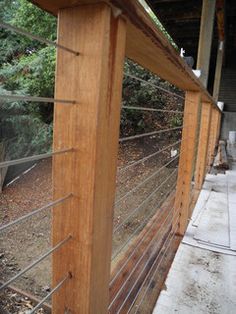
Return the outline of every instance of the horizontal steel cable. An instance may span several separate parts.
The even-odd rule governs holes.
[[[119,141],[120,143],[131,140],[145,137],[149,136],[153,136],[154,135],[168,132],[182,129],[184,127],[182,126],[178,127],[171,128],[165,129],[163,129],[151,132],[139,134],[131,136],[120,138]]]
[[[69,236],[60,242],[52,248],[42,255],[37,259],[14,276],[2,285],[0,287],[0,291],[5,288],[20,277],[25,273],[34,267],[43,260],[50,255],[55,251],[61,247],[63,245],[69,240],[73,237],[70,234]]]
[[[168,90],[155,84],[142,79],[134,75],[128,73],[124,73],[125,76],[135,79],[138,81],[139,81],[145,84],[153,87],[160,90],[165,92],[171,95],[179,98],[184,100],[185,98],[182,96]]]
[[[173,213],[173,211],[170,211],[161,224],[160,229],[158,229],[158,231],[145,248],[141,255],[137,260],[134,267],[132,269],[129,273],[128,277],[126,279],[122,284],[115,296],[111,302],[108,309],[110,309],[113,304],[118,297],[122,289],[129,280],[132,275],[138,266],[142,259],[148,251],[151,246],[154,242],[154,239],[156,242],[156,238],[160,233],[163,229],[168,219]],[[164,238],[160,238],[157,242],[157,246],[160,244],[163,239]]]
[[[144,237],[142,237],[141,241],[139,241],[132,252],[125,261],[116,273],[110,282],[110,286],[112,285],[115,280],[127,264],[134,254],[135,252],[143,242],[148,235],[152,230],[152,228],[150,228],[146,233]],[[161,201],[158,202],[158,207],[160,203],[165,201],[168,196],[175,190],[176,182],[173,185],[172,183],[171,189],[165,193],[164,197],[162,197]],[[160,212],[160,214],[159,212],[156,218],[155,216],[154,222],[158,220],[159,219],[161,219],[164,214],[164,212]]]
[[[165,255],[170,247],[171,244],[174,238],[178,228],[178,223],[176,223],[174,227],[176,226],[176,227],[171,237],[170,239],[169,237],[169,243],[166,247],[164,253],[163,253],[161,258],[160,261],[159,261],[155,271],[151,278],[150,283],[145,291],[145,292],[142,298],[140,303],[138,305],[136,309],[134,314],[136,314],[147,292],[152,282],[152,281],[156,274],[159,267],[165,256]],[[142,284],[138,291],[137,295],[136,296],[132,302],[132,303],[129,308],[127,313],[129,313],[137,298],[139,293],[144,286],[144,284],[149,274],[150,276],[151,271],[149,271],[149,272]],[[151,268],[153,270],[155,263],[158,260],[156,259]]]
[[[76,104],[76,101],[74,100],[69,100],[59,99],[44,97],[32,96],[22,95],[4,94],[0,94],[0,99],[4,100],[15,101],[29,101],[36,102],[49,103],[53,103],[72,104]]]
[[[59,150],[54,152],[42,154],[36,155],[31,156],[18,159],[8,161],[0,162],[0,169],[3,168],[19,164],[27,162],[39,160],[51,157],[52,156],[61,154],[71,152],[73,151],[73,148],[69,148],[71,149],[67,149]]]
[[[149,220],[154,214],[152,211],[147,217],[142,223],[142,224],[138,226],[139,227],[135,229],[129,237],[118,250],[115,251],[112,255],[112,260],[114,260],[117,256],[130,242],[138,231],[142,230],[142,229]],[[163,198],[158,202],[158,206],[157,204],[156,209],[164,202]],[[180,180],[184,175],[184,174],[182,175],[177,177],[177,179],[174,185],[176,185],[179,179]],[[177,199],[175,195],[175,201],[180,199],[181,197],[181,195],[179,195]],[[170,191],[164,196],[165,197],[167,197],[169,195]]]
[[[177,94],[177,93],[170,91],[169,90],[159,86],[153,83],[147,81],[136,76],[132,74],[130,74],[126,72],[125,71],[124,76],[126,76],[132,78],[145,84],[153,87],[154,88],[158,89],[171,95],[179,98],[185,100],[185,97]],[[192,101],[189,99],[188,98],[187,102],[193,103],[197,103],[193,101]],[[181,104],[176,104],[179,105],[183,105]]]
[[[151,261],[153,257],[153,255],[150,255],[150,256],[146,262],[144,266],[142,271],[140,272],[133,285],[129,291],[127,295],[116,313],[119,314],[126,302],[130,296],[133,290],[138,282],[138,281],[141,277],[142,274],[145,269],[149,264]],[[153,267],[160,256],[162,252],[162,250],[161,249],[154,261],[151,267],[148,272],[147,276],[146,277],[148,276],[153,268]],[[164,242],[163,247],[166,245],[168,240],[171,239],[170,234],[171,236],[171,231],[168,236]],[[173,233],[172,237],[174,237],[177,230],[177,227]],[[171,222],[173,222],[175,218],[174,216]],[[177,223],[176,222],[175,227],[178,223],[178,220]],[[136,295],[136,299],[138,294],[138,292]],[[133,306],[133,302],[134,302],[133,300],[132,304]],[[140,291],[140,287],[139,290],[137,291]],[[163,238],[162,239],[163,241]],[[129,309],[130,311],[130,308]]]
[[[142,229],[145,225],[155,213],[152,210],[149,215],[144,220],[131,234],[128,238],[122,245],[122,246],[117,249],[112,255],[112,260],[114,260],[123,249],[131,242],[136,233],[142,230]],[[158,204],[155,209],[159,209],[157,208],[164,202],[162,198],[158,203]]]
[[[9,24],[2,21],[0,21],[0,27],[11,31],[27,37],[34,40],[38,40],[37,41],[47,45],[53,46],[60,49],[67,51],[78,56],[80,53],[74,50],[62,45],[55,42],[33,34],[22,29]]]
[[[183,111],[173,110],[161,109],[151,108],[143,107],[131,106],[127,106],[123,105],[122,108],[122,109],[135,110],[145,111],[158,112],[163,112],[172,113],[179,114],[183,114]]]
[[[41,207],[41,208],[36,209],[27,214],[20,217],[4,225],[0,226],[0,232],[1,232],[6,229],[29,218],[35,215],[36,214],[41,212],[47,209],[57,205],[63,202],[69,198],[72,197],[72,194],[70,194],[66,196],[55,201],[51,202],[46,205]]]
[[[35,313],[35,311],[39,309],[45,302],[46,301],[59,289],[60,289],[60,288],[66,281],[72,277],[70,273],[68,273],[68,275],[57,284],[43,299],[27,314],[31,314]]]
[[[138,164],[142,163],[147,160],[157,155],[174,146],[182,142],[184,140],[180,140],[176,142],[153,153],[147,156],[146,156],[143,158],[133,162],[132,163],[127,165],[128,166],[123,166],[118,169],[120,173],[121,172],[122,172]]]
[[[175,169],[159,186],[155,189],[140,203],[138,207],[137,207],[133,210],[132,211],[125,219],[125,220],[120,223],[120,224],[115,227],[113,233],[116,233],[132,216],[141,209],[143,205],[147,202],[155,195],[157,191],[159,191],[162,186],[175,174],[176,174],[178,169]]]
[[[158,169],[158,170],[153,173],[148,177],[144,180],[138,184],[124,195],[118,199],[115,203],[115,205],[116,205],[122,201],[124,199],[135,191],[139,188],[144,184],[154,177],[162,170],[167,166],[171,164],[174,161],[181,155],[179,154],[177,155],[165,164],[159,168]]]

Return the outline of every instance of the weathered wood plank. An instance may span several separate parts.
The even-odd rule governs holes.
[[[229,164],[226,152],[226,141],[222,140],[219,141],[219,142],[217,154],[214,161],[213,167],[217,169],[221,169],[228,170],[229,168]]]
[[[191,186],[193,170],[194,168],[195,152],[196,142],[198,131],[200,103],[201,97],[200,93],[194,92],[187,92],[185,97],[184,120],[182,136],[182,141],[181,145],[179,165],[177,185],[176,194],[178,196],[175,201],[174,209],[175,213],[179,213],[180,217],[180,221],[179,225],[178,234],[184,235],[188,222],[190,215]]]
[[[66,155],[55,156],[53,160],[53,177],[54,199],[58,198],[69,193],[73,193],[73,199],[57,207],[53,213],[53,245],[71,234],[73,238],[65,246],[53,254],[53,285],[55,285],[70,271],[73,277],[53,297],[53,313],[106,313],[109,299],[109,288],[114,199],[120,116],[120,111],[126,31],[126,23],[123,19],[114,17],[111,8],[103,3],[62,10],[59,13],[59,24],[58,33],[59,43],[80,51],[81,55],[77,56],[58,49],[57,60],[56,83],[56,97],[66,99],[73,99],[77,103],[73,105],[66,105],[56,104],[54,115],[54,151],[66,147],[73,147],[74,152]]]

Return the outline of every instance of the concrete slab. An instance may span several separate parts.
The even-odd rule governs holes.
[[[217,253],[192,247],[187,245],[181,244],[182,248],[182,253],[184,257],[179,264],[175,259],[166,281],[166,290],[162,291],[153,312],[155,314],[177,313],[184,314],[213,314],[236,314],[236,284],[235,269],[236,257]],[[232,269],[234,269],[234,273],[232,275]]]
[[[229,230],[229,224],[228,201],[227,193],[228,189],[227,180],[227,176],[223,174],[216,175],[207,175],[203,188],[201,192],[192,217],[192,227],[198,227],[190,232],[194,239],[202,242],[211,244],[215,246],[230,247]]]
[[[236,252],[236,223],[235,225],[236,217],[236,203],[229,203],[229,216],[230,234],[230,246],[231,250],[235,250]]]
[[[229,236],[229,228],[228,221],[229,223],[228,206],[228,201],[226,193],[211,191],[210,196],[200,220],[198,227],[194,236],[194,238],[203,242],[211,243],[219,246],[230,247]]]
[[[228,173],[227,171],[228,191],[228,199],[229,219],[230,239],[230,247],[232,250],[236,250],[236,203],[236,171],[229,171]]]
[[[153,312],[155,314],[235,314],[236,312],[236,162],[233,170],[227,171],[225,175],[207,175],[206,180],[204,184],[182,243],[181,243],[174,260],[165,283],[165,290],[162,291],[157,301],[156,306]],[[236,148],[232,154],[236,159]]]
[[[210,196],[211,189],[209,190],[207,189],[203,189],[200,194],[198,200],[197,205],[196,203],[195,209],[193,213],[192,218],[191,218],[193,226],[196,227],[199,225],[201,218],[201,217],[203,213],[206,208],[206,206]]]
[[[229,202],[227,198],[228,186],[228,177],[233,180],[230,174],[228,175],[221,174],[216,176],[211,174],[206,176],[206,180],[205,181],[194,210],[187,230],[184,238],[182,242],[197,247],[229,255],[236,255],[236,251],[234,247],[235,232],[231,237],[230,231],[236,223],[235,216],[230,219],[229,214]],[[221,218],[220,210],[217,208],[221,201],[224,203],[224,211]],[[218,221],[217,224],[214,218],[213,220],[211,216],[215,216]],[[232,251],[230,246],[231,242],[233,244]],[[236,194],[232,191],[233,198]],[[218,228],[215,229],[216,225]]]

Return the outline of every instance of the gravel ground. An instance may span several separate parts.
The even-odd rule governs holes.
[[[38,256],[44,253],[50,246],[51,215],[49,210],[35,216],[23,223],[21,223],[0,234],[0,281],[6,281],[34,260]],[[153,197],[150,197],[151,192],[163,183],[163,182],[175,169],[176,163],[172,162],[171,166],[167,167],[131,194],[115,205],[114,224],[115,229],[120,223],[125,222],[114,235],[113,240],[113,254],[116,255],[121,248],[125,249],[124,244],[134,232],[141,224],[147,216],[155,213],[156,209],[156,204],[162,200],[164,195],[171,188],[176,178],[176,174],[162,186]],[[0,222],[4,224],[49,202],[52,197],[51,166],[51,160],[49,159],[40,162],[29,172],[16,181],[8,187],[6,187],[0,197]],[[130,168],[124,172],[121,171],[122,167],[148,155],[178,140],[178,138],[161,138],[157,136],[152,138],[140,140],[124,144],[120,148],[118,165],[119,169],[117,177],[117,186],[116,201],[139,183],[156,171],[170,159],[170,150],[164,152],[152,158],[145,162]],[[23,290],[27,291],[40,298],[44,296],[50,291],[51,273],[51,261],[49,257],[36,267],[25,274],[13,284]],[[32,305],[30,301],[6,289],[0,297],[0,313],[27,313]],[[126,221],[132,211],[140,205],[149,196],[149,201],[142,206]],[[42,309],[37,313],[44,313]]]

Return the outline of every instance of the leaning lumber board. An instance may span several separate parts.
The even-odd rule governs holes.
[[[225,169],[225,170],[229,169],[229,165],[226,150],[226,142],[222,140],[219,141],[219,142],[217,154],[214,161],[213,167],[216,169]]]

